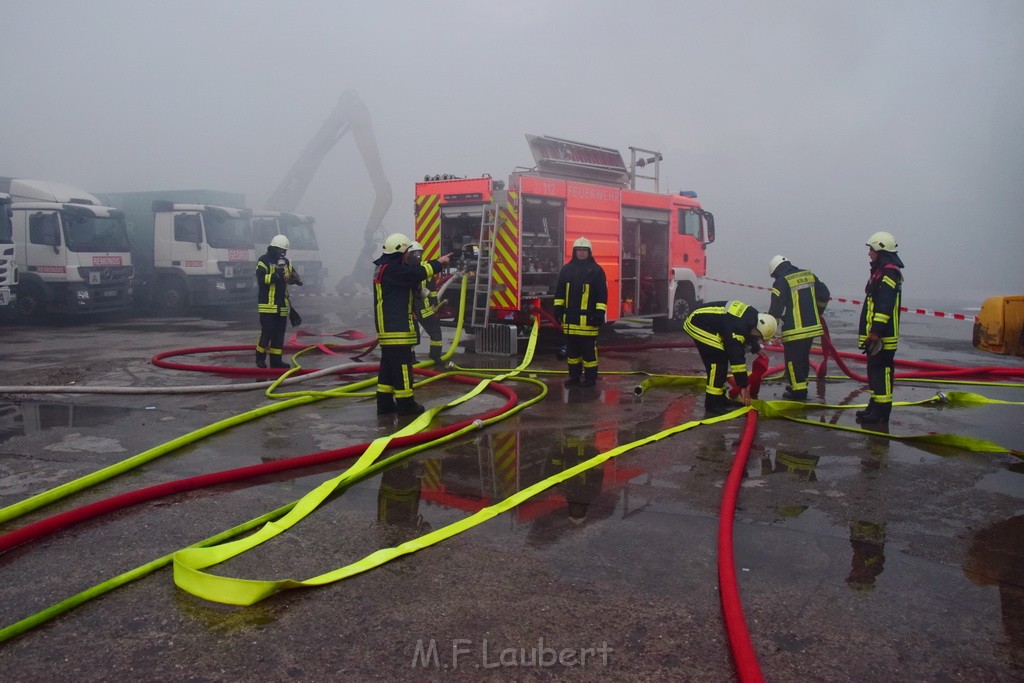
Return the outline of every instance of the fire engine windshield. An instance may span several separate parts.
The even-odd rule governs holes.
[[[280,233],[279,232],[276,218],[252,218],[252,229],[256,246],[268,245],[273,237]]]
[[[253,248],[252,229],[248,218],[230,216],[227,212],[207,209],[203,214],[208,243],[213,248],[224,248],[249,249]]]
[[[63,211],[65,244],[71,252],[128,252],[130,249],[124,217],[119,215],[105,217],[95,216],[91,212],[79,211]]]

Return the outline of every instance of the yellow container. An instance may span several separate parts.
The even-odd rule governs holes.
[[[1001,297],[991,297],[985,300],[975,322],[973,332],[973,346],[978,349],[1004,355],[1015,355],[1024,356],[1024,296],[1003,296]]]

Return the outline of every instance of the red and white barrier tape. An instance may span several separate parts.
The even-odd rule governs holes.
[[[968,315],[955,313],[950,313],[919,308],[900,307],[902,312],[924,315],[929,315],[942,318],[958,320],[975,321],[977,317]],[[758,286],[706,277],[705,280],[766,291],[772,290],[768,287]],[[859,306],[863,304],[863,301],[837,297],[833,297],[829,300]]]

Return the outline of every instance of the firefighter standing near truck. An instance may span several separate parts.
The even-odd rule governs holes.
[[[413,310],[415,319],[427,334],[429,338],[429,358],[437,364],[441,363],[443,341],[440,320],[436,314],[438,303],[436,290],[432,286],[433,279],[432,277],[421,283],[416,292],[416,299]],[[419,265],[422,260],[423,248],[420,243],[413,241],[408,250],[407,263],[411,265]]]
[[[285,255],[289,247],[289,242],[286,236],[280,234],[273,237],[265,253],[257,261],[255,274],[258,285],[258,306],[261,328],[261,334],[255,351],[255,362],[257,367],[266,368],[267,355],[269,352],[271,368],[290,368],[289,364],[283,361],[282,356],[285,333],[290,311],[290,302],[287,288],[288,284],[302,285],[301,279]]]
[[[867,355],[867,376],[871,396],[867,408],[856,413],[856,420],[863,424],[887,423],[891,413],[893,389],[894,360],[899,334],[900,302],[903,278],[901,269],[905,266],[897,253],[898,243],[890,232],[880,231],[871,235],[866,244],[869,248],[870,276],[865,289],[865,300],[862,308],[859,326],[859,345]]]
[[[564,383],[566,387],[595,387],[598,373],[597,338],[599,327],[605,320],[607,308],[607,282],[604,270],[593,258],[591,241],[581,236],[573,243],[573,257],[560,269],[553,302],[555,314],[566,336],[566,351],[568,367],[568,378]]]
[[[733,300],[708,303],[692,312],[684,322],[684,329],[694,340],[706,370],[705,409],[708,414],[715,415],[723,414],[750,404],[751,400],[746,366],[745,353],[748,348],[755,355],[760,352],[760,341],[774,338],[778,323],[773,316],[760,313],[748,304]],[[728,374],[732,374],[741,391],[742,403],[732,400],[725,395],[725,384]]]
[[[376,330],[381,350],[381,358],[376,396],[378,414],[414,415],[424,412],[424,407],[414,400],[413,391],[412,367],[414,360],[413,348],[417,342],[418,335],[413,315],[417,291],[424,281],[438,272],[451,259],[451,253],[425,263],[412,264],[408,262],[408,251],[413,241],[402,233],[393,233],[385,239],[381,256],[374,261],[373,298]]]
[[[785,256],[777,255],[769,263],[769,275],[774,278],[769,311],[770,315],[781,321],[785,366],[789,384],[781,398],[789,400],[806,400],[810,365],[809,356],[814,339],[823,335],[822,315],[829,300],[830,293],[826,285],[809,270],[803,270],[795,266]]]

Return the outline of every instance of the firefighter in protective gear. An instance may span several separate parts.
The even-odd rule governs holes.
[[[830,293],[826,285],[809,270],[803,270],[795,266],[785,256],[777,255],[769,263],[769,274],[774,280],[768,314],[781,320],[785,365],[789,385],[781,397],[790,400],[806,400],[810,365],[809,358],[813,340],[823,334],[821,315],[830,299]]]
[[[750,404],[751,400],[745,358],[746,349],[755,355],[761,352],[761,341],[773,338],[778,327],[774,316],[762,314],[752,307],[740,301],[721,301],[708,303],[696,309],[684,320],[684,329],[694,340],[707,373],[705,396],[705,411],[711,415],[723,414]],[[741,390],[742,403],[731,400],[725,394],[726,378],[731,373]]]
[[[398,413],[403,416],[422,413],[425,408],[414,400],[413,391],[412,366],[414,361],[413,348],[417,342],[417,331],[413,316],[416,293],[422,282],[437,273],[452,258],[449,253],[436,260],[413,265],[408,262],[408,250],[413,241],[402,233],[393,233],[386,238],[380,257],[374,261],[373,298],[376,331],[381,349],[381,358],[376,396],[378,414]]]
[[[566,351],[569,377],[564,386],[591,387],[595,385],[598,373],[597,338],[599,327],[605,320],[607,309],[607,282],[604,270],[593,258],[591,242],[586,238],[581,236],[573,243],[573,257],[560,269],[554,296],[554,313],[566,336]]]
[[[261,333],[256,347],[255,362],[257,367],[266,369],[268,352],[271,368],[290,368],[289,364],[283,361],[282,356],[284,337],[290,309],[290,303],[287,285],[292,284],[302,284],[298,274],[292,267],[286,256],[289,245],[287,237],[279,234],[272,238],[265,254],[257,260],[255,275],[258,285],[258,309],[261,327]]]
[[[898,341],[902,283],[902,269],[904,265],[897,252],[898,245],[895,238],[890,232],[880,231],[873,234],[866,243],[869,248],[870,276],[865,288],[865,300],[862,307],[859,325],[859,344],[867,355],[867,377],[871,396],[867,408],[856,413],[856,420],[863,424],[887,423],[891,413],[893,389],[894,359]]]
[[[413,310],[415,319],[426,332],[429,338],[429,358],[439,365],[442,359],[442,336],[440,320],[436,314],[438,305],[437,294],[433,284],[433,277],[420,284],[416,294],[417,298]],[[407,261],[411,265],[417,265],[421,262],[424,249],[419,242],[413,241],[409,247]]]

